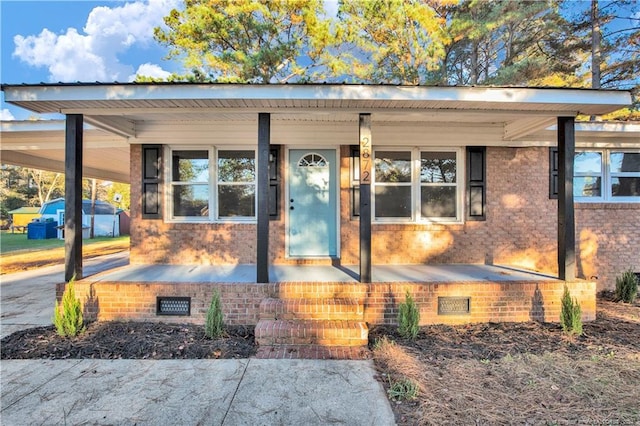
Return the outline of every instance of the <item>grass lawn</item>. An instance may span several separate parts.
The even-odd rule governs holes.
[[[2,274],[21,271],[39,267],[59,264],[64,262],[64,241],[56,239],[34,240],[27,240],[27,234],[13,234],[9,232],[1,232],[0,237],[0,265]],[[89,258],[121,251],[128,250],[130,240],[129,236],[113,237],[101,237],[83,240],[83,258]]]

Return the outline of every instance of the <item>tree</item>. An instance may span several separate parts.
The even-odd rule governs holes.
[[[452,43],[449,47],[442,66],[443,82],[452,84],[535,85],[569,85],[577,82],[571,78],[581,63],[579,53],[575,50],[580,41],[572,33],[572,28],[560,12],[560,1],[553,0],[530,2],[517,2],[502,0],[491,1],[467,0],[448,10],[448,29]]]
[[[118,206],[124,210],[130,210],[130,185],[125,183],[113,182],[111,185],[107,186],[106,199],[109,203],[114,203],[114,199],[116,194],[120,194],[122,197],[122,199]]]
[[[37,192],[36,191],[38,205],[41,206],[52,199],[58,198],[64,196],[64,175],[60,173],[46,171],[34,169],[27,169],[28,173]]]
[[[638,14],[640,7],[637,2],[626,0],[613,0],[606,3],[596,0],[592,0],[590,6],[574,24],[576,30],[585,40],[590,49],[591,61],[591,88],[629,88],[637,87],[640,83],[640,15]]]
[[[324,62],[330,60],[326,48],[331,41],[328,21],[321,18],[324,14],[323,2],[318,0],[186,0],[184,10],[173,9],[164,20],[167,28],[156,27],[154,35],[157,41],[170,48],[169,58],[182,57],[186,68],[192,71],[190,79],[201,81],[270,83],[303,80],[312,76]]]
[[[344,59],[351,64],[347,68],[353,70],[354,76],[358,81],[399,84],[426,84],[435,82],[435,74],[445,53],[445,47],[450,41],[444,27],[445,21],[428,2],[417,0],[374,0],[370,1],[352,0],[341,0],[338,12],[338,18],[340,23],[342,42],[353,49],[354,53]]]

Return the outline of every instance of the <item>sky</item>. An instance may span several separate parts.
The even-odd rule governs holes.
[[[0,80],[3,84],[75,82],[125,82],[132,81],[137,73],[153,77],[164,77],[173,72],[182,72],[179,60],[164,60],[167,51],[153,39],[153,28],[163,25],[163,18],[172,9],[182,5],[182,0],[66,0],[0,0]],[[4,95],[0,92],[0,120],[22,120],[34,117],[33,113],[4,103]],[[324,0],[325,8],[329,14],[335,14],[338,0]],[[587,0],[576,0],[570,4],[578,8],[588,5]]]
[[[1,55],[0,80],[3,84],[35,83],[112,81],[125,82],[132,81],[137,73],[155,77],[161,77],[180,70],[180,62],[164,60],[166,49],[153,40],[153,28],[162,24],[162,19],[173,8],[179,5],[179,0],[152,0],[120,1],[116,0],[90,1],[32,1],[0,0]],[[4,120],[32,118],[33,113],[5,103],[2,97],[0,118]]]
[[[172,9],[181,6],[182,0],[66,0],[0,0],[0,47],[1,55],[0,80],[3,84],[75,82],[128,82],[134,80],[136,74],[154,77],[165,77],[173,72],[182,72],[179,60],[164,60],[168,50],[153,39],[153,28],[163,25],[163,18]],[[0,93],[0,120],[23,120],[36,117],[32,112],[4,103],[4,95]],[[337,9],[337,0],[325,0],[326,10]],[[62,118],[45,114],[39,118]]]

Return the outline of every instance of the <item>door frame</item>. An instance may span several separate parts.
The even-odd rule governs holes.
[[[284,210],[285,240],[285,259],[339,259],[341,252],[341,243],[340,239],[341,231],[341,224],[340,220],[341,206],[340,200],[341,196],[340,191],[341,162],[340,153],[340,147],[335,145],[284,145],[284,201],[283,206]],[[290,173],[290,150],[306,150],[310,151],[317,150],[330,150],[335,151],[336,171],[334,186],[336,197],[336,210],[335,214],[336,226],[336,256],[289,256],[289,236],[290,216],[289,201],[290,197],[289,193]]]

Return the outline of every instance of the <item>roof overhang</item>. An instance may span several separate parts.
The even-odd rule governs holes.
[[[65,169],[65,120],[47,120],[35,121],[1,121],[1,129],[2,143],[0,147],[1,163],[11,164],[38,169],[64,173]],[[83,139],[83,176],[91,178],[129,183],[129,144],[125,138],[105,132],[85,123]]]
[[[83,114],[86,122],[120,136],[134,138],[138,136],[137,123],[144,121],[147,129],[152,122],[180,121],[209,120],[227,120],[231,113],[241,119],[250,113],[254,116],[260,112],[273,114],[273,119],[314,120],[328,121],[327,116],[334,117],[336,121],[356,121],[358,113],[371,113],[373,122],[398,121],[460,122],[497,123],[503,126],[503,141],[513,141],[552,125],[558,116],[603,115],[631,104],[631,94],[626,91],[575,89],[496,87],[439,87],[376,85],[287,84],[252,85],[240,84],[151,83],[61,84],[4,85],[5,101],[37,113]]]
[[[273,85],[167,83],[69,83],[29,85],[2,85],[5,101],[37,113],[83,114],[85,124],[84,176],[129,182],[129,143],[176,143],[175,139],[170,142],[158,141],[169,127],[174,134],[184,135],[184,143],[206,140],[216,129],[235,129],[238,122],[256,124],[258,113],[270,113],[276,127],[309,123],[332,123],[341,128],[352,127],[350,123],[357,123],[359,113],[372,113],[372,123],[392,129],[409,128],[411,124],[450,133],[457,128],[466,128],[466,134],[489,135],[492,144],[508,146],[553,145],[556,139],[554,126],[558,117],[606,114],[632,104],[630,92],[609,90],[491,87],[443,87],[368,85],[295,84]],[[2,122],[2,162],[56,171],[64,171],[64,121]],[[634,141],[628,137],[638,131],[628,127],[619,131],[604,126],[594,131],[582,131],[577,123],[576,136],[578,144],[583,135],[594,133],[592,139],[602,139],[603,134],[618,134],[618,140]],[[485,139],[465,141],[469,144],[484,143]]]

